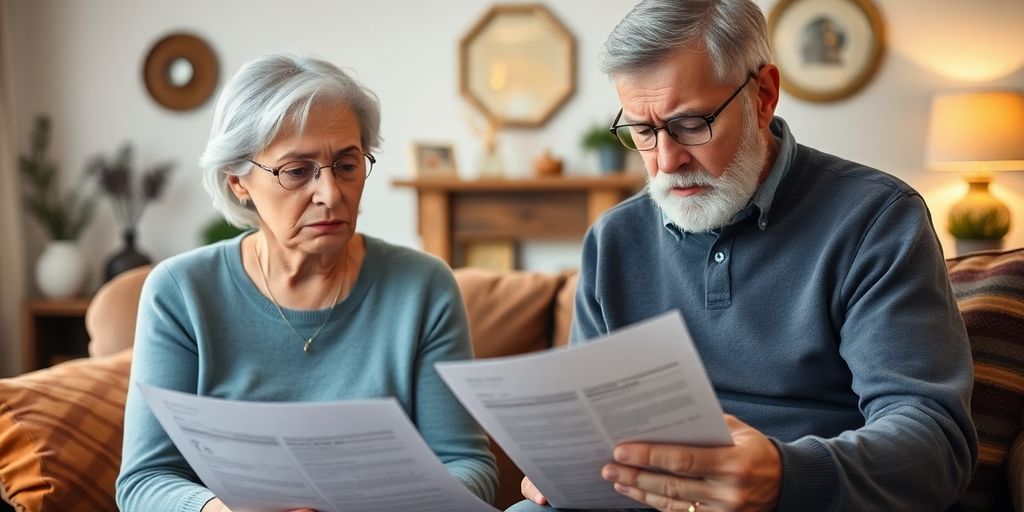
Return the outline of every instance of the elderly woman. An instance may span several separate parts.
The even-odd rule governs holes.
[[[117,500],[122,512],[228,510],[196,477],[142,400],[135,382],[223,399],[259,401],[321,401],[394,396],[449,471],[476,495],[488,502],[495,492],[496,472],[485,435],[451,395],[433,368],[437,361],[471,358],[467,320],[459,291],[448,268],[438,259],[358,233],[356,226],[364,184],[373,167],[380,119],[377,97],[336,67],[320,60],[269,55],[246,64],[224,87],[217,104],[210,137],[201,161],[204,185],[218,210],[234,225],[256,228],[235,238],[173,257],[155,267],[146,282],[141,301],[125,423],[123,462],[117,485]]]

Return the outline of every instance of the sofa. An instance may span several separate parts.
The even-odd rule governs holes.
[[[19,511],[114,512],[113,487],[120,459],[121,427],[139,292],[148,268],[123,273],[98,291],[86,314],[91,357],[0,381],[0,497]],[[964,501],[970,510],[1024,510],[1024,436],[1021,429],[1024,410],[1024,248],[1010,251],[979,253],[946,260],[950,275],[971,338],[976,379],[971,408],[982,441],[978,466]],[[523,353],[566,344],[577,277],[573,273],[497,272],[466,268],[454,271],[467,308],[476,356],[483,358]],[[494,505],[503,508],[520,499],[519,484],[522,475],[495,444],[491,444],[500,465],[500,490]]]

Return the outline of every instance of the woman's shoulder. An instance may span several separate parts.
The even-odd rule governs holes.
[[[415,279],[432,280],[441,275],[451,279],[451,271],[447,264],[439,258],[416,249],[391,243],[371,236],[364,235],[366,243],[366,253],[363,264],[375,266],[379,273],[389,278],[402,280]]]
[[[422,251],[410,247],[394,244],[384,240],[367,235],[363,235],[366,243],[366,258],[389,265],[404,264],[415,268],[426,269],[447,268],[446,264],[438,258]]]
[[[170,277],[177,281],[192,279],[209,279],[213,276],[229,274],[230,266],[235,263],[235,258],[240,265],[240,257],[232,258],[232,255],[240,254],[240,242],[249,232],[224,240],[190,250],[167,258],[156,265],[152,274],[156,276]]]

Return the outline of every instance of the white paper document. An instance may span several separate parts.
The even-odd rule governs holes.
[[[612,461],[613,446],[628,440],[722,447],[733,443],[722,414],[722,410],[680,314],[675,311],[617,331],[601,339],[570,349],[555,349],[526,355],[472,361],[437,363],[436,369],[463,404],[555,507],[577,509],[640,507],[638,503],[618,493],[600,475],[601,466]]]
[[[445,469],[394,399],[382,399],[321,403],[247,402],[216,399],[139,385],[145,399],[167,433],[204,484],[233,510],[277,512],[297,508],[311,508],[321,512],[368,512],[402,510],[443,512],[458,511],[497,511],[473,495]]]

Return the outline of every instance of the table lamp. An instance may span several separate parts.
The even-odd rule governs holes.
[[[969,186],[967,195],[951,207],[948,219],[949,232],[957,239],[958,253],[1001,248],[1003,236],[1010,230],[1010,210],[989,192],[992,173],[1000,171],[1024,170],[1024,94],[1014,91],[987,91],[936,95],[932,102],[927,151],[928,163],[933,170],[959,172],[964,174]]]

